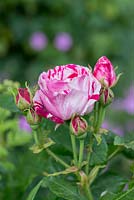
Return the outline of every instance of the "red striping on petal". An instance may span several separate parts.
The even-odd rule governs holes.
[[[48,77],[50,80],[51,74],[51,70],[48,70]]]
[[[90,96],[89,94],[88,99],[88,100],[92,99],[97,100],[99,100],[100,96],[101,95],[96,95],[98,94]]]
[[[44,109],[40,109],[39,106],[37,110],[36,108],[36,113],[41,116],[45,118],[47,118],[47,117],[49,113],[44,111]]]
[[[20,94],[17,94],[16,98],[16,102],[18,105],[19,95]]]
[[[70,75],[66,78],[73,78],[78,76],[78,74],[74,73]]]
[[[83,68],[81,70],[82,75],[87,75],[88,74],[86,70]]]
[[[19,88],[18,90],[21,97],[23,98],[30,103],[31,103],[30,96],[30,95],[27,88]]]
[[[61,119],[54,116],[50,117],[50,119],[54,122],[58,124],[60,124],[64,123],[64,120]]]
[[[70,92],[66,90],[62,91],[66,94],[68,94]]]
[[[58,124],[60,124],[64,123],[64,120],[63,120],[59,118],[54,116],[46,110],[45,111],[45,107],[44,109],[42,108],[37,107],[39,108],[36,110],[36,112],[37,114],[42,117],[47,118],[54,122]]]
[[[63,80],[64,74],[63,73],[63,69],[61,72],[61,80]]]
[[[95,82],[93,80],[92,87],[92,91],[94,94],[95,88]]]
[[[75,117],[72,121],[72,126],[76,133],[77,131],[78,133],[78,117]]]
[[[71,69],[75,71],[76,73],[77,71],[76,67],[78,67],[74,64],[69,64],[67,65],[66,66],[66,67]]]
[[[59,70],[57,70],[58,72],[62,71],[62,67],[60,66],[59,65],[57,69]]]

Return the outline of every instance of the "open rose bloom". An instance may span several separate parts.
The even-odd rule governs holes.
[[[39,85],[39,89],[36,93],[33,100],[34,104],[34,108],[37,114],[43,117],[48,118],[49,118],[57,123],[62,123],[66,120],[72,119],[71,118],[73,114],[81,115],[81,116],[86,114],[92,111],[95,102],[99,100],[101,85],[98,80],[94,77],[90,70],[86,67],[81,66],[73,64],[67,64],[69,65],[57,66],[53,69],[51,69],[46,72],[44,72],[40,75],[38,83]]]

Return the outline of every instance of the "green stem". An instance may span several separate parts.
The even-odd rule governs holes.
[[[99,105],[98,113],[99,111],[97,123],[95,129],[95,133],[98,133],[99,132],[99,128],[100,128],[105,116],[105,114],[106,108],[100,104]]]
[[[46,151],[48,154],[49,155],[52,157],[58,162],[66,168],[67,168],[71,167],[61,159],[54,153],[49,149],[47,147]]]
[[[97,121],[97,116],[98,106],[98,102],[96,102],[94,108],[94,119],[93,126],[96,127]]]
[[[89,169],[89,163],[91,155],[91,152],[88,152],[87,159],[86,172],[87,176],[88,175]]]
[[[33,131],[33,135],[35,143],[35,144],[39,145],[39,141],[38,138],[37,133],[34,129]]]
[[[93,198],[90,188],[88,184],[86,184],[84,189],[87,197],[88,199],[89,200],[93,200]]]
[[[40,126],[37,131],[39,143],[42,144],[44,143],[44,137],[43,132]]]
[[[79,156],[79,160],[78,164],[79,170],[81,168],[82,160],[83,160],[84,146],[84,139],[80,139],[80,145]]]
[[[77,166],[77,162],[78,162],[77,158],[77,154],[76,141],[75,135],[71,134],[70,133],[72,146],[73,154],[74,162],[75,166]]]
[[[42,133],[42,131],[39,125],[38,128],[36,128],[33,126],[31,126],[31,127],[33,131],[33,135],[35,143],[35,144],[39,145],[44,143],[44,137]]]
[[[89,144],[87,158],[87,163],[86,167],[85,171],[86,169],[86,173],[88,176],[89,168],[89,164],[92,150],[93,140],[93,136],[91,136]]]
[[[117,148],[114,152],[113,150],[113,153],[109,155],[108,160],[110,160],[118,153],[124,148],[120,146],[118,147]]]

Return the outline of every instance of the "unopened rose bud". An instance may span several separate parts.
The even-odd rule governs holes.
[[[30,107],[32,103],[32,96],[30,91],[29,88],[19,88],[18,91],[16,98],[16,104],[19,109],[23,111],[29,108],[30,108]]]
[[[70,127],[71,133],[77,136],[81,136],[86,133],[88,125],[85,119],[77,115],[73,116],[75,117],[72,117],[70,124]]]
[[[113,99],[114,99],[114,95],[113,91],[109,88],[108,89],[106,88],[102,90],[102,93],[100,97],[100,102],[103,106],[107,106],[112,103]]]
[[[99,80],[102,85],[103,86],[108,88],[112,87],[117,83],[117,79],[114,68],[112,64],[109,59],[105,56],[102,56],[97,62],[94,68],[93,75]]]
[[[38,115],[37,114],[33,109],[29,109],[27,113],[27,114],[26,118],[28,123],[31,125],[38,125],[40,123],[41,119],[42,118]]]

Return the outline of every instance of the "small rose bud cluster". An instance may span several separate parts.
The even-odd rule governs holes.
[[[37,114],[34,109],[33,102],[33,97],[32,93],[29,88],[30,87],[25,87],[27,88],[18,88],[18,92],[16,96],[16,104],[19,109],[26,114],[26,118],[28,123],[31,125],[39,125],[37,124],[41,121],[41,117],[38,115]]]
[[[113,101],[114,95],[111,89],[111,88],[115,86],[118,81],[121,74],[120,74],[117,76],[116,76],[114,67],[113,66],[109,59],[105,56],[102,56],[97,62],[94,68],[93,74],[96,78],[101,84],[101,90],[100,95],[101,93],[100,100],[100,101],[103,106],[107,106],[108,105]]]

